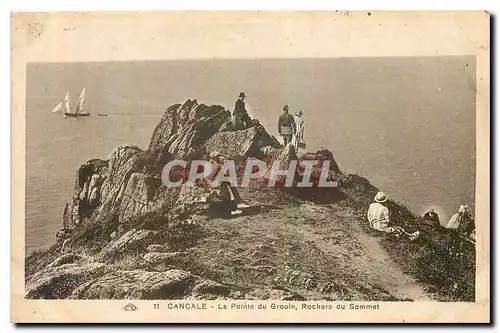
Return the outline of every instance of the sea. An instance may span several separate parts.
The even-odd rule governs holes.
[[[362,175],[393,199],[407,206],[416,213],[422,214],[430,208],[435,208],[444,224],[462,203],[474,208],[476,151],[475,146],[475,57],[441,56],[436,57],[406,57],[307,59],[275,59],[156,61],[65,63],[31,63],[27,65],[26,120],[26,248],[27,253],[50,246],[55,241],[55,233],[61,228],[64,204],[72,199],[77,168],[89,159],[109,157],[114,148],[121,145],[134,145],[145,149],[154,129],[168,106],[195,97],[199,103],[222,105],[231,110],[241,90],[247,95],[246,104],[251,116],[257,117],[271,134],[277,135],[277,120],[284,105],[289,105],[291,112],[303,109],[305,122],[305,138],[308,152],[326,148],[332,151],[342,171]],[[50,111],[69,93],[74,107],[82,88],[86,88],[86,101],[92,117],[68,118]],[[107,113],[108,117],[98,117],[97,113]]]

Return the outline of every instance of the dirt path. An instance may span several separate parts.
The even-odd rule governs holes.
[[[357,257],[356,264],[365,269],[372,278],[376,278],[382,287],[398,298],[409,299],[416,301],[429,301],[431,299],[425,292],[415,279],[403,272],[399,266],[390,259],[385,251],[380,246],[376,239],[360,232],[357,236],[357,238],[368,257]]]
[[[349,265],[369,282],[386,290],[392,295],[398,298],[419,301],[432,300],[429,296],[417,282],[414,278],[404,273],[398,265],[390,259],[387,254],[374,237],[368,235],[363,232],[357,221],[349,219],[345,225],[349,226],[345,232],[351,237],[342,242],[335,241],[324,236],[332,234],[331,230],[323,228],[319,229],[306,225],[295,224],[294,228],[307,240],[312,242],[324,253],[347,262]]]

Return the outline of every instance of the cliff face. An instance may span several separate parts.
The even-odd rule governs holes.
[[[81,166],[77,171],[73,198],[64,207],[63,226],[53,247],[45,252],[32,255],[26,262],[26,298],[53,298],[100,299],[121,298],[162,299],[190,298],[279,299],[341,299],[376,300],[427,299],[441,290],[447,290],[440,298],[448,300],[467,300],[474,296],[474,250],[457,243],[451,235],[442,230],[426,230],[422,243],[406,244],[374,233],[367,228],[364,214],[377,189],[361,176],[343,174],[330,151],[307,152],[298,156],[290,146],[284,148],[254,119],[252,128],[236,131],[227,131],[231,112],[218,105],[207,106],[188,99],[185,103],[170,106],[156,127],[146,150],[130,146],[117,147],[108,160],[94,159]],[[267,188],[256,183],[240,192],[251,207],[241,216],[229,218],[224,194],[204,186],[169,189],[161,183],[161,170],[169,160],[189,157],[202,146],[239,162],[255,157],[270,163],[278,161],[284,164],[296,159],[305,160],[330,161],[329,176],[338,181],[340,187],[332,189]],[[419,228],[419,218],[396,203],[390,203],[395,222],[408,228]],[[430,285],[426,273],[418,270],[431,262],[435,268]],[[442,249],[451,249],[450,258],[433,258],[431,254]],[[401,267],[408,264],[416,267],[411,276],[403,273]],[[319,178],[320,166],[313,171],[313,178]],[[453,267],[461,267],[458,273],[446,273]],[[435,287],[439,277],[447,281],[441,286]],[[402,253],[412,256],[410,262]]]

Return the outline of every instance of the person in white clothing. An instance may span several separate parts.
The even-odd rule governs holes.
[[[459,229],[459,227],[463,225],[466,220],[466,218],[468,214],[468,206],[466,205],[460,205],[458,209],[458,212],[453,215],[450,219],[445,227],[445,228],[450,229],[455,229],[455,230]]]
[[[370,227],[376,230],[388,233],[394,233],[398,236],[402,234],[408,236],[410,240],[414,240],[420,235],[419,231],[412,233],[407,233],[402,227],[396,226],[389,226],[390,223],[389,210],[384,204],[389,200],[388,199],[384,192],[378,192],[374,199],[375,202],[370,204],[367,215],[368,220],[370,224]]]
[[[296,130],[292,138],[292,144],[294,147],[296,152],[298,152],[299,148],[305,149],[306,145],[304,138],[304,127],[303,112],[304,111],[300,110],[298,112],[294,114],[294,118],[296,126]]]

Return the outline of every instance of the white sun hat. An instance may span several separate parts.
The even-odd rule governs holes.
[[[374,199],[376,202],[383,203],[387,201],[387,197],[385,193],[383,192],[378,192],[375,197]]]

